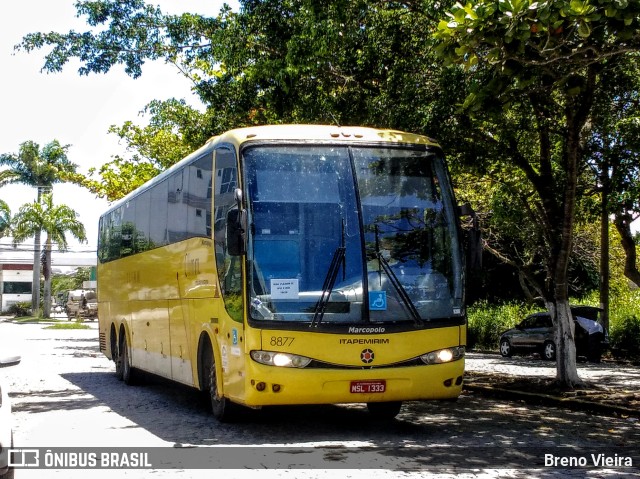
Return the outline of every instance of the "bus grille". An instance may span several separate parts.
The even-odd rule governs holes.
[[[99,335],[99,343],[100,351],[106,351],[106,335],[104,332],[100,332]]]

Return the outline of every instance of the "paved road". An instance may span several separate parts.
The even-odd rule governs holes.
[[[149,377],[142,386],[128,387],[114,377],[113,364],[98,352],[96,323],[89,323],[90,330],[48,330],[37,324],[20,325],[0,322],[0,350],[12,349],[24,355],[21,365],[1,371],[12,393],[16,423],[15,440],[18,447],[137,447],[211,446],[207,451],[216,451],[208,466],[232,470],[187,469],[192,465],[186,461],[180,477],[256,477],[257,471],[243,469],[247,466],[269,468],[270,477],[340,478],[451,477],[485,478],[496,477],[637,477],[640,458],[635,457],[633,470],[625,467],[591,468],[532,467],[548,454],[555,457],[586,458],[591,465],[591,452],[601,452],[614,461],[626,457],[631,446],[635,452],[640,442],[640,424],[633,418],[603,417],[553,408],[541,408],[521,403],[493,400],[467,392],[455,403],[412,402],[405,404],[397,420],[390,423],[373,423],[362,406],[286,407],[252,413],[248,419],[237,424],[218,424],[210,415],[196,391]],[[105,477],[152,478],[176,477],[176,469],[130,470],[35,470],[17,469],[16,479],[29,479]],[[498,357],[469,354],[467,369],[501,371],[508,375],[509,368],[553,375],[551,364],[519,357],[509,361]],[[606,366],[586,367],[591,373],[607,377]],[[625,374],[637,378],[637,370],[631,368]],[[271,446],[267,450],[245,446]],[[168,462],[173,449],[165,449]],[[310,454],[319,450],[319,459]]]
[[[547,361],[531,356],[515,356],[511,358],[504,358],[497,354],[481,354],[472,352],[467,354],[466,367],[469,371],[509,375],[519,375],[535,377],[556,378],[556,367],[555,362]],[[604,361],[600,363],[578,362],[578,373],[580,378],[589,383],[604,387],[626,390],[640,391],[640,368],[615,362]]]

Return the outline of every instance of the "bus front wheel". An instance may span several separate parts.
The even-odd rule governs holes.
[[[395,401],[391,402],[373,402],[367,403],[367,407],[369,412],[375,419],[384,420],[390,420],[395,418],[399,413],[402,405],[402,401]]]
[[[220,394],[219,393],[217,385],[215,360],[212,360],[211,367],[209,373],[209,393],[212,411],[213,414],[216,419],[221,422],[230,422],[234,420],[235,416],[235,408],[231,401]]]

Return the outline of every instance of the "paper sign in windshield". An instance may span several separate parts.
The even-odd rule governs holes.
[[[296,277],[292,279],[270,279],[271,291],[271,299],[293,299],[297,300],[299,296],[299,281]]]

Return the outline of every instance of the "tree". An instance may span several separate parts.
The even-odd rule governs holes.
[[[133,129],[131,123],[113,131],[125,135],[135,154],[132,159],[119,158],[99,171],[101,179],[90,184],[92,189],[108,196],[119,190],[108,185],[123,186],[125,192],[165,166],[161,152],[153,147],[152,132],[159,138],[171,138],[176,125],[185,145],[194,146],[194,140],[203,140],[188,129],[190,123],[210,136],[231,128],[263,123],[310,122],[371,125],[423,132],[429,124],[439,125],[439,121],[432,121],[433,109],[442,93],[433,54],[424,45],[430,34],[437,11],[452,1],[418,3],[413,2],[345,1],[320,2],[289,0],[265,1],[242,1],[239,14],[225,8],[214,19],[191,14],[168,16],[138,0],[119,1],[77,2],[78,15],[85,15],[92,30],[81,33],[35,33],[27,35],[17,48],[29,51],[49,46],[53,49],[46,56],[44,69],[51,72],[60,71],[72,57],[80,59],[79,74],[104,73],[120,63],[133,78],[141,74],[145,61],[162,58],[175,64],[194,84],[194,90],[208,107],[206,114],[191,122],[193,114],[184,110],[180,116],[173,114],[174,106],[149,112],[162,121],[143,131]],[[100,192],[101,184],[107,184],[107,191]]]
[[[585,156],[593,171],[594,183],[600,196],[601,238],[601,306],[604,310],[604,325],[608,330],[609,278],[609,233],[610,217],[613,216],[626,257],[624,273],[627,278],[640,286],[640,273],[636,264],[636,246],[631,230],[631,223],[640,216],[640,65],[635,61],[618,61],[603,81],[607,81],[607,87],[596,98],[592,119],[587,126],[587,139],[585,145]]]
[[[41,231],[47,234],[44,253],[44,305],[43,316],[46,318],[50,317],[51,299],[51,255],[53,244],[57,245],[58,250],[63,252],[68,250],[67,233],[71,233],[73,237],[82,242],[86,242],[86,233],[83,225],[78,219],[77,213],[66,205],[54,206],[51,194],[44,194],[41,202],[36,201],[22,206],[13,219],[14,229],[13,240],[15,244],[23,241]]]
[[[600,174],[602,189],[606,184],[607,201],[603,209],[606,213],[614,215],[614,224],[620,236],[620,240],[625,253],[624,275],[640,287],[640,274],[637,258],[637,241],[634,237],[631,228],[632,223],[640,217],[640,101],[638,80],[639,69],[637,63],[631,74],[636,86],[627,92],[621,93],[608,106],[609,121],[599,122],[594,137],[601,142],[593,141],[592,146],[599,146],[599,149],[590,150],[600,159]]]
[[[39,145],[32,141],[27,141],[21,144],[17,154],[7,153],[0,155],[0,166],[5,166],[9,168],[0,172],[0,187],[10,184],[24,184],[37,189],[37,197],[39,202],[43,193],[50,192],[53,185],[57,183],[66,181],[76,176],[76,165],[68,160],[67,155],[68,145],[61,145],[58,140],[54,140],[40,149]],[[32,296],[32,307],[35,311],[40,301],[40,252],[41,246],[40,231],[34,231],[34,250]]]
[[[11,212],[9,207],[5,201],[0,200],[0,238],[4,237],[9,235],[11,231]]]
[[[194,89],[207,106],[208,130],[212,135],[233,126],[283,122],[351,123],[403,129],[432,135],[440,139],[454,166],[494,180],[496,195],[489,204],[500,206],[499,198],[513,202],[502,210],[502,228],[508,218],[522,228],[508,226],[525,250],[519,249],[495,252],[519,266],[524,282],[544,298],[559,327],[558,380],[568,386],[578,383],[568,305],[568,274],[574,245],[575,213],[587,182],[579,172],[584,165],[584,128],[590,117],[594,98],[603,87],[601,79],[616,60],[637,50],[637,6],[626,1],[584,0],[534,2],[530,0],[478,1],[464,6],[448,1],[376,1],[244,0],[238,13],[225,9],[214,19],[196,15],[168,16],[138,0],[77,2],[78,14],[87,16],[91,31],[80,34],[37,33],[26,36],[19,47],[28,51],[50,45],[44,69],[58,72],[72,57],[81,60],[80,74],[104,73],[119,63],[134,77],[141,74],[144,61],[163,58],[176,64],[194,83]],[[438,25],[443,10],[451,8],[449,20]],[[467,67],[442,69],[442,60]],[[528,215],[530,221],[523,226],[522,215]]]
[[[97,170],[93,168],[89,170],[89,178],[84,179],[81,184],[94,193],[111,201],[118,199],[166,169],[202,145],[211,136],[208,115],[189,106],[182,100],[171,99],[164,101],[154,100],[144,108],[143,113],[150,115],[150,123],[144,127],[138,126],[129,121],[120,126],[111,126],[109,132],[117,135],[127,146],[127,150],[132,152],[132,156],[125,158],[117,156],[111,161],[104,164]],[[90,178],[98,173],[100,179],[94,180]]]
[[[557,365],[557,380],[560,385],[571,388],[581,384],[576,367],[574,328],[568,300],[568,268],[572,250],[578,195],[579,173],[584,164],[582,148],[584,130],[592,112],[597,92],[606,86],[602,80],[619,59],[630,60],[632,52],[640,52],[639,19],[640,7],[637,3],[584,0],[535,2],[531,0],[479,0],[464,5],[456,4],[437,27],[438,51],[447,63],[464,67],[467,96],[461,107],[470,115],[474,134],[484,136],[483,144],[492,144],[508,153],[499,155],[494,165],[510,170],[524,178],[530,205],[522,210],[535,224],[546,272],[544,282],[538,286],[556,325]],[[514,120],[524,128],[515,130],[510,125]],[[529,124],[528,129],[523,121],[526,117]]]

